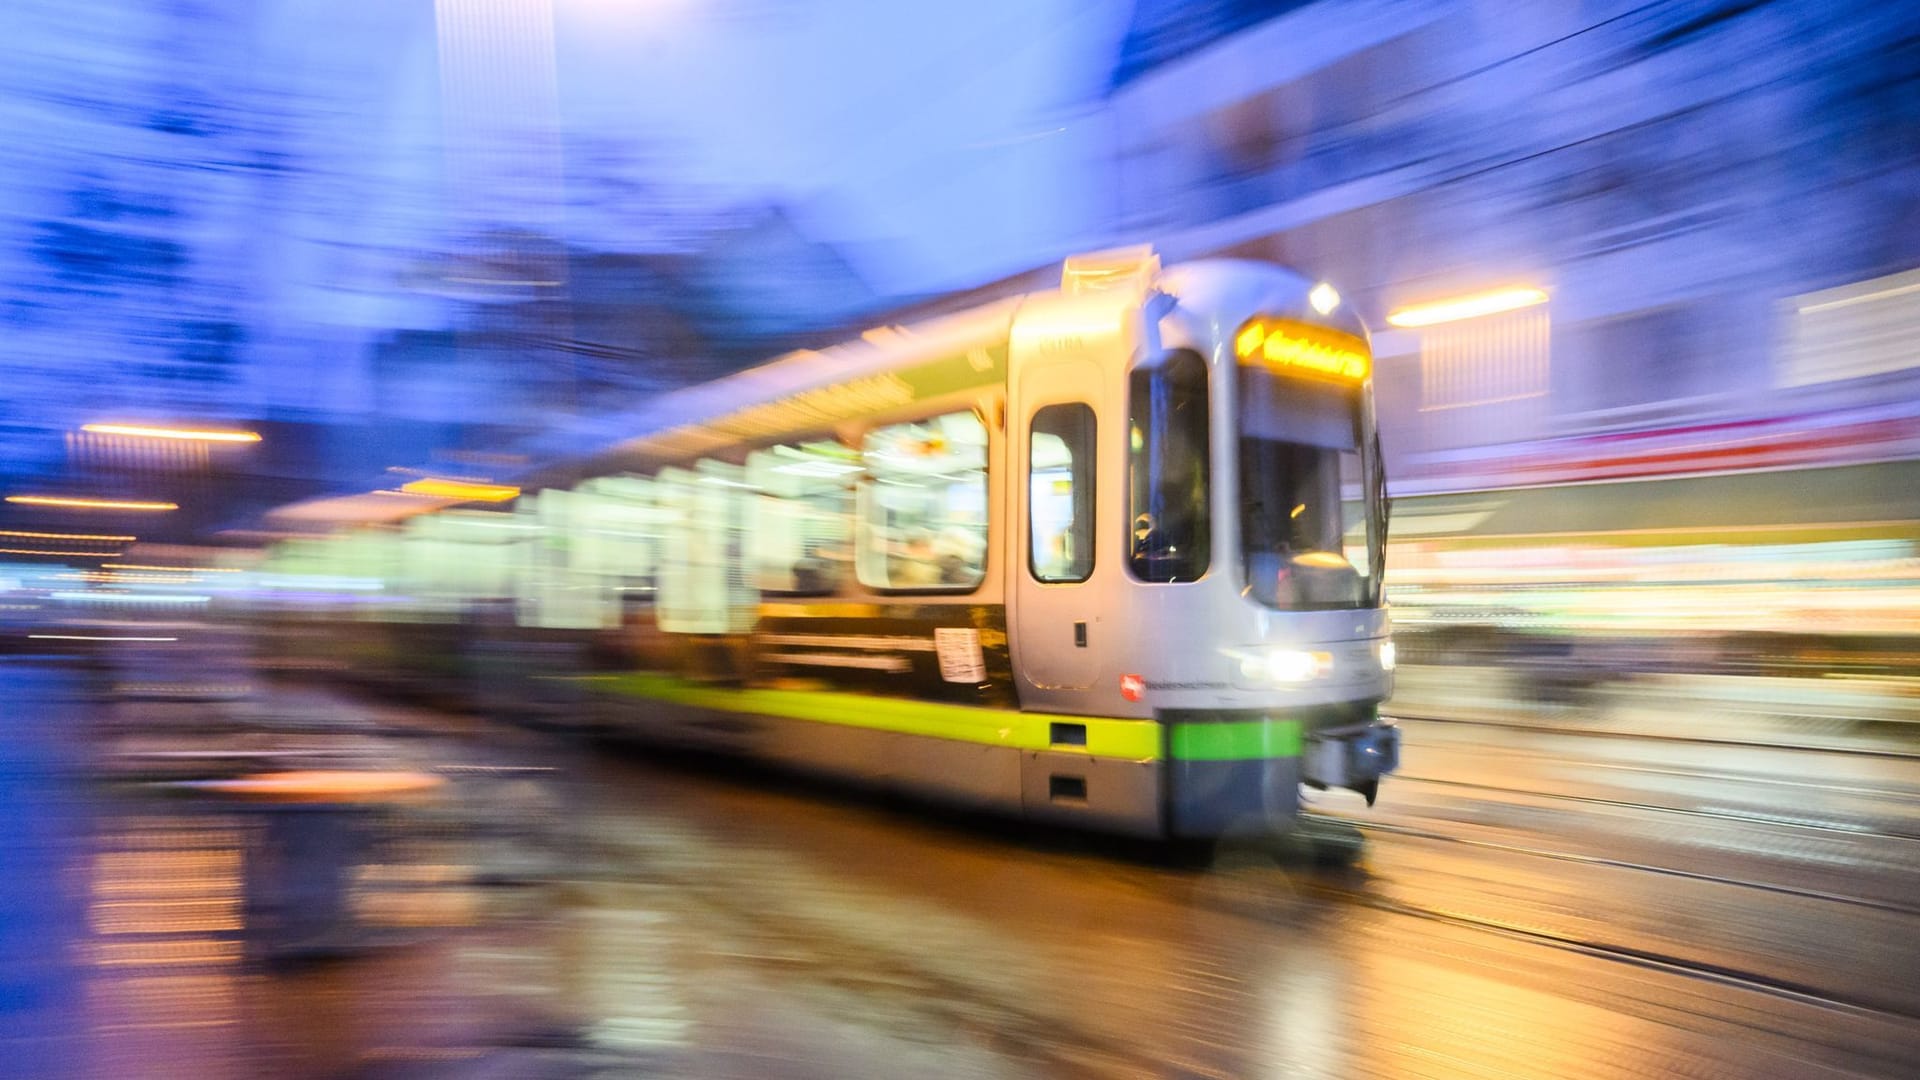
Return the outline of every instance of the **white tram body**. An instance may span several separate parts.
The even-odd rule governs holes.
[[[1298,813],[1300,785],[1359,790],[1369,801],[1398,758],[1397,731],[1377,718],[1392,685],[1392,652],[1381,586],[1387,509],[1374,423],[1367,330],[1329,287],[1273,265],[1220,259],[1167,267],[1144,248],[1068,259],[1061,287],[908,327],[892,327],[666,396],[624,422],[626,437],[603,453],[542,474],[536,525],[557,530],[548,493],[613,501],[658,542],[622,568],[584,553],[604,528],[586,528],[563,550],[515,558],[520,569],[591,558],[627,603],[613,609],[634,670],[582,676],[604,723],[641,737],[737,752],[973,806],[1145,836],[1204,837],[1286,830]]]

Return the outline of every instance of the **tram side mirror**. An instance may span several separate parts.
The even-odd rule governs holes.
[[[1370,553],[1369,573],[1374,583],[1376,601],[1384,597],[1384,584],[1386,569],[1386,548],[1391,535],[1392,499],[1388,493],[1385,462],[1377,428],[1370,435],[1371,454],[1373,461],[1373,479],[1380,517],[1380,533],[1379,542]]]
[[[1377,430],[1371,435],[1371,447],[1374,464],[1378,503],[1380,507],[1382,538],[1384,542],[1388,534],[1392,511],[1392,499],[1388,492],[1384,456]]]

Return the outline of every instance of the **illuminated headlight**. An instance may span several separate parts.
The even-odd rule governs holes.
[[[1277,684],[1297,685],[1326,677],[1334,671],[1334,659],[1331,652],[1255,647],[1243,652],[1236,650],[1232,657],[1239,685],[1252,687],[1273,686]]]
[[[1396,663],[1396,650],[1395,643],[1391,640],[1384,640],[1379,643],[1378,650],[1378,657],[1381,668],[1385,671],[1391,671],[1395,669]]]
[[[1326,674],[1331,668],[1331,657],[1329,653],[1294,650],[1281,650],[1270,653],[1266,659],[1266,676],[1277,683],[1296,683],[1308,681]]]

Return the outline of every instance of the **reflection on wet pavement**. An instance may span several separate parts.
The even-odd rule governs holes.
[[[312,1076],[1098,1077],[1903,1075],[1919,1044],[1912,761],[1834,754],[1814,791],[1806,760],[1758,751],[1712,763],[1655,744],[1412,722],[1405,782],[1371,812],[1325,798],[1319,808],[1367,828],[1370,848],[1359,867],[1321,867],[1274,850],[1224,849],[1206,866],[1156,849],[946,815],[719,765],[600,751],[486,721],[353,699],[313,686],[256,685],[226,701],[135,700],[81,667],[11,664],[1,670],[24,719],[4,736],[15,831],[9,853],[6,1040],[21,1075],[184,1077]],[[263,917],[259,891],[316,885],[264,872],[286,849],[285,808],[221,802],[165,786],[196,771],[227,774],[237,748],[434,776],[430,796],[359,809],[306,838],[343,853],[338,915],[290,950],[274,939],[316,926]]]

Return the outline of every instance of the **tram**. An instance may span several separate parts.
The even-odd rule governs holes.
[[[908,327],[890,327],[663,397],[627,421],[623,442],[533,477],[510,514],[453,506],[377,537],[401,550],[381,564],[408,580],[387,591],[443,599],[508,594],[519,625],[592,627],[620,642],[618,663],[567,676],[598,723],[633,738],[735,753],[967,806],[1118,833],[1193,840],[1284,832],[1296,821],[1303,786],[1359,791],[1369,804],[1398,759],[1398,731],[1378,717],[1395,666],[1381,584],[1388,509],[1373,407],[1367,330],[1332,288],[1273,265],[1223,259],[1168,266],[1144,248],[1067,259],[1060,286]]]

